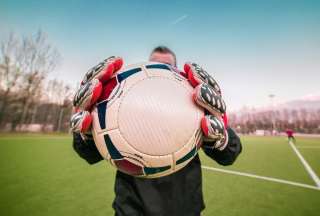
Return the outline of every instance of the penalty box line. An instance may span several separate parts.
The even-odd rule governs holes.
[[[289,141],[289,144],[300,160],[303,165],[305,169],[308,173],[309,175],[313,180],[318,188],[320,189],[320,180],[319,178],[308,163],[307,162],[297,148],[292,142],[293,141]]]
[[[316,186],[306,184],[302,183],[296,182],[280,179],[270,177],[255,175],[253,174],[236,171],[228,170],[217,168],[206,166],[202,166],[202,169],[213,171],[215,171],[230,174],[235,175],[244,176],[257,179],[274,182],[290,185],[291,185],[304,188],[312,189],[320,191],[320,188]]]

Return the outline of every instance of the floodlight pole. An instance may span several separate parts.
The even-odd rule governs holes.
[[[272,112],[272,135],[276,128],[275,119],[275,112],[274,107],[275,109],[274,101],[275,95],[273,94],[269,94],[270,102],[271,100]]]

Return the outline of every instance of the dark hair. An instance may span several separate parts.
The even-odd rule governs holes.
[[[174,57],[174,61],[175,65],[173,66],[176,66],[177,62],[175,53],[172,50],[165,46],[159,46],[155,47],[152,51],[150,55],[151,55],[156,52],[165,54],[169,53],[170,54]]]

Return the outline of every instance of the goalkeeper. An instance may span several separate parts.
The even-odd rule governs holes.
[[[142,215],[199,216],[205,207],[202,190],[202,183],[201,164],[198,154],[184,168],[168,176],[154,179],[146,179],[134,177],[121,172],[117,170],[114,190],[115,192],[115,198],[113,202],[113,207],[117,216],[131,215],[129,216]],[[202,148],[205,154],[221,165],[231,165],[240,153],[242,149],[240,139],[231,128],[227,126],[227,117],[225,112],[226,108],[221,93],[221,89],[214,79],[203,69],[198,65],[194,63],[186,63],[184,66],[184,71],[175,70],[187,78],[190,83],[194,88],[194,101],[205,109],[206,114],[201,122],[201,126],[204,136]],[[74,133],[73,146],[74,150],[84,159],[90,164],[95,164],[103,159],[96,148],[93,140],[89,132],[91,126],[92,118],[89,111],[80,111],[80,109],[85,110],[89,110],[95,104],[100,101],[107,99],[117,83],[114,75],[121,67],[123,63],[122,59],[118,57],[110,57],[88,71],[83,80],[80,87],[75,96],[74,103],[77,112],[71,117],[71,128]],[[168,64],[176,69],[176,56],[168,47],[160,46],[154,49],[151,54],[149,60]]]

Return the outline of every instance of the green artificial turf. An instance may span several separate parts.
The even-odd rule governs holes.
[[[76,155],[71,146],[71,137],[68,135],[0,134],[0,215],[30,215],[34,216],[53,215],[113,215],[112,204],[114,195],[113,188],[115,173],[115,169],[105,162],[101,162],[95,165],[88,165]],[[206,204],[206,210],[201,215],[319,215],[320,209],[320,190],[316,190],[268,181],[203,169],[203,188]],[[200,152],[203,165],[276,178],[313,185],[314,183],[291,148],[283,137],[242,137],[243,151],[234,165],[227,167],[220,166]],[[296,145],[301,153],[318,175],[320,174],[320,148],[302,148],[309,146],[320,146],[320,139],[299,138]]]

